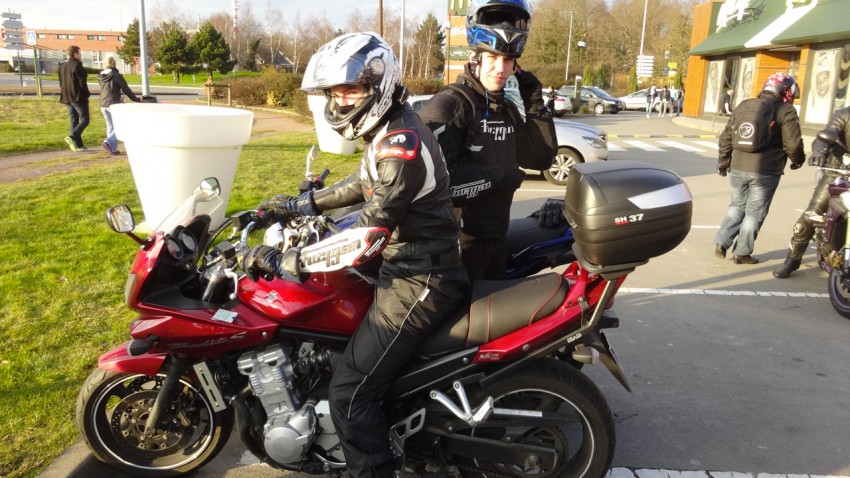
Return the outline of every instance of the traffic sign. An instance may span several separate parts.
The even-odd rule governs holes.
[[[36,46],[37,44],[37,35],[35,31],[27,31],[26,34],[26,44],[30,46]]]
[[[654,61],[654,57],[650,55],[638,55],[636,63],[636,75],[639,77],[653,77]]]
[[[7,31],[10,30],[20,29],[24,27],[22,22],[20,20],[12,19],[7,19],[2,22],[2,25]]]
[[[5,12],[1,14],[0,13],[0,17],[11,19],[17,19],[17,20],[21,19],[21,14],[18,14],[10,12]]]

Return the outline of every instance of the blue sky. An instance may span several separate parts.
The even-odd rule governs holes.
[[[0,0],[0,12],[21,13],[24,26],[29,30],[37,30],[41,28],[63,28],[81,30],[123,30],[139,13],[141,0]],[[255,16],[260,21],[268,4],[287,12],[298,12],[302,18],[324,14],[335,26],[344,26],[350,12],[356,8],[365,16],[377,13],[378,0],[239,0],[240,6],[250,2]],[[217,12],[232,11],[232,0],[143,0],[149,16],[152,6],[170,4],[194,18],[198,16],[204,17]],[[409,19],[417,17],[421,20],[430,12],[439,18],[447,9],[447,0],[404,0],[405,16]],[[403,0],[383,0],[384,11],[400,12]]]

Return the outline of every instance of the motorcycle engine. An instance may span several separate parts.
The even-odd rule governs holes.
[[[266,453],[276,462],[284,464],[297,462],[310,447],[316,438],[317,415],[314,401],[309,401],[302,405],[300,398],[292,383],[293,373],[292,363],[289,357],[292,351],[290,347],[276,344],[264,349],[245,353],[239,359],[237,363],[240,372],[248,377],[255,395],[263,405],[267,418],[263,433]]]

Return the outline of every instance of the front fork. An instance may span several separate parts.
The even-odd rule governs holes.
[[[160,421],[174,401],[175,397],[179,392],[181,377],[188,371],[193,362],[187,357],[181,356],[172,356],[172,362],[169,367],[165,378],[162,383],[145,425],[144,436],[151,439],[156,433]]]

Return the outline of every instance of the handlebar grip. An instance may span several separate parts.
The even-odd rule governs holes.
[[[323,183],[329,175],[330,173],[330,171],[327,167],[322,173],[320,176],[320,180],[321,179]]]

